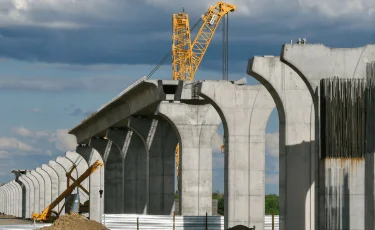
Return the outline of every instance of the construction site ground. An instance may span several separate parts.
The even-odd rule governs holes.
[[[4,215],[0,215],[0,226],[3,225],[11,225],[28,224],[32,224],[33,222],[33,221],[15,217],[14,216]]]

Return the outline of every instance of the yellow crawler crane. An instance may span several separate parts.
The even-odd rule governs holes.
[[[234,11],[237,7],[234,5],[219,1],[214,5],[209,7],[208,11],[203,15],[196,25],[202,21],[202,24],[192,44],[190,39],[191,37],[188,15],[183,11],[173,15],[172,26],[173,26],[172,39],[172,76],[173,80],[179,80],[190,81],[194,80],[194,76],[201,62],[221,19],[227,14]],[[178,143],[175,154],[178,188],[180,190],[179,153],[179,145]],[[223,152],[224,146],[220,146]]]
[[[77,180],[74,180],[70,175],[73,169],[71,170],[67,173],[68,179],[69,181],[69,178],[73,180],[74,181],[72,185],[68,185],[67,189],[61,194],[48,206],[45,209],[42,213],[32,213],[32,214],[31,218],[37,221],[53,221],[55,217],[56,219],[58,216],[64,207],[64,205],[59,212],[59,214],[51,210],[64,199],[67,195],[71,194],[74,189],[79,186],[81,189],[84,188],[79,185],[83,182],[83,181],[103,165],[98,159],[94,164],[89,167]],[[54,217],[50,214],[54,213],[56,216]]]

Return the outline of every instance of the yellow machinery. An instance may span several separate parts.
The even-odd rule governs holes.
[[[221,19],[230,12],[232,12],[236,9],[235,5],[219,1],[213,6],[209,7],[208,11],[201,17],[202,24],[192,44],[191,41],[191,30],[189,24],[188,14],[181,12],[173,15],[172,26],[173,26],[172,41],[172,76],[173,80],[179,80],[190,81],[194,80],[194,76],[201,62]],[[175,154],[176,160],[176,166],[178,187],[179,189],[179,145],[177,145]],[[222,152],[224,149],[224,145],[221,146]]]
[[[68,186],[66,190],[61,194],[47,207],[45,209],[42,213],[32,213],[32,214],[31,218],[37,221],[53,221],[53,219],[58,217],[60,214],[65,205],[65,203],[63,206],[59,212],[59,213],[52,211],[52,209],[62,201],[66,196],[71,194],[73,190],[77,187],[81,188],[84,191],[88,194],[88,191],[81,186],[80,184],[88,177],[100,167],[104,165],[101,162],[97,160],[94,164],[89,167],[80,177],[75,180],[71,175],[71,174],[75,167],[75,164],[70,171],[66,174],[68,178]],[[69,179],[73,180],[73,184],[69,185]],[[54,213],[56,216],[54,217],[50,214]]]

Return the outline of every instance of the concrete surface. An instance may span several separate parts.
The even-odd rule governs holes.
[[[280,61],[280,57],[255,57],[250,59],[248,64],[247,73],[255,78],[265,86],[270,93],[277,107],[279,116],[279,143],[280,147],[279,158],[279,182],[280,216],[280,229],[286,230],[315,229],[315,207],[317,207],[317,187],[315,187],[318,170],[318,150],[315,146],[315,114],[313,98],[304,81],[293,69]]]
[[[88,166],[87,162],[83,159],[83,157],[78,154],[78,153],[70,151],[67,151],[65,157],[68,159],[74,164],[76,165],[76,169],[74,172],[76,173],[72,173],[73,178],[76,179],[81,175],[87,170]],[[89,199],[89,195],[88,195],[81,189],[77,187],[75,190],[76,193],[78,189],[80,202],[82,204]],[[88,191],[89,191],[89,179],[85,179],[81,184],[82,187]],[[71,179],[71,183],[70,184],[74,183]]]
[[[32,181],[24,174],[19,177],[24,180],[26,183],[26,192],[27,190],[26,197],[26,211],[25,209],[26,218],[31,218],[31,214],[33,209],[34,203],[34,190]]]
[[[58,176],[58,182],[59,180],[58,187],[58,194],[62,194],[66,189],[67,188],[66,173],[64,167],[55,161],[49,161],[48,166],[49,166],[55,171]],[[56,206],[56,210],[60,211],[59,210],[63,207],[65,201],[64,199]]]
[[[212,106],[208,104],[204,105],[190,105],[182,103],[177,103],[161,102],[158,108],[158,114],[168,120],[175,129],[177,131],[180,145],[180,197],[179,208],[181,215],[212,215],[212,138],[221,122],[219,115]]]
[[[37,210],[38,213],[41,213],[42,209],[43,211],[45,207],[44,201],[45,197],[45,183],[43,177],[38,173],[34,170],[31,170],[30,172],[37,180],[38,184],[37,184],[39,192],[38,195],[39,195],[37,199],[39,199],[34,201],[39,203],[37,207],[38,207]]]
[[[220,116],[223,123],[224,130],[225,158],[224,174],[225,210],[225,228],[231,227],[241,224],[249,227],[254,225],[259,229],[264,229],[264,195],[265,141],[265,132],[266,126],[269,116],[275,105],[270,95],[264,87],[260,85],[256,86],[238,85],[231,82],[223,81],[202,81],[197,84],[198,94],[204,98],[212,104]]]
[[[59,179],[58,175],[54,169],[50,166],[46,164],[41,165],[41,169],[45,171],[48,175],[50,178],[51,185],[50,187],[51,191],[50,202],[46,204],[49,204],[57,198],[60,195],[59,190]],[[58,205],[51,210],[58,212]],[[48,198],[47,201],[48,202]]]
[[[31,214],[35,212],[38,212],[39,208],[39,187],[38,182],[36,178],[30,174],[30,171],[27,171],[25,175],[26,177],[29,181],[31,185],[31,189],[30,204],[30,217],[31,219]]]
[[[89,218],[96,221],[101,222],[101,216],[104,212],[104,197],[100,198],[100,194],[99,191],[102,190],[104,191],[104,171],[105,166],[101,167],[89,176],[89,192],[90,190],[89,199],[90,201]],[[82,156],[88,164],[90,166],[97,160],[104,163],[103,159],[100,155],[96,149],[86,145],[77,145],[76,152]]]
[[[144,144],[148,157],[148,165],[146,169],[148,172],[148,201],[147,199],[148,208],[147,213],[151,215],[171,215],[174,210],[174,186],[175,164],[175,149],[178,142],[176,134],[170,124],[165,120],[160,118],[156,119],[144,117],[133,118],[129,119],[128,127],[134,131],[140,138]]]
[[[51,183],[51,179],[47,172],[38,167],[34,170],[43,178],[44,186],[44,196],[40,199],[43,200],[43,206],[41,206],[41,211],[45,209],[50,203],[51,205],[52,198]]]

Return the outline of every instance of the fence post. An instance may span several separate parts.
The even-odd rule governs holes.
[[[208,220],[207,222],[208,218],[207,213],[206,211],[205,225],[205,229],[208,230]]]
[[[175,210],[173,213],[173,230],[175,230]]]
[[[139,230],[139,217],[137,217],[137,230]]]
[[[272,211],[272,230],[274,230],[274,213]]]

